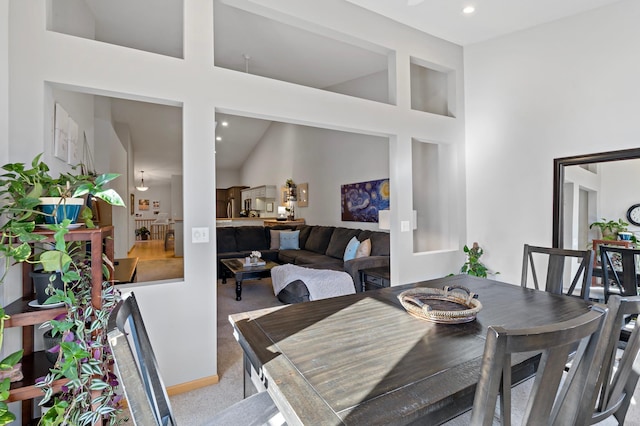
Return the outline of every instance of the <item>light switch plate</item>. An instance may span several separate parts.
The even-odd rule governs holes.
[[[401,221],[401,232],[409,232],[411,228],[410,225],[410,221]]]
[[[199,228],[192,228],[192,243],[208,243],[209,241],[209,229],[206,227],[201,227]]]

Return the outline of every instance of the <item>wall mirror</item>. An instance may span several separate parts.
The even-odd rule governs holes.
[[[553,224],[553,247],[584,249],[589,242],[589,224],[604,217],[608,220],[626,219],[626,210],[632,205],[640,202],[640,195],[633,189],[640,176],[640,148],[605,152],[554,159]],[[629,230],[639,232],[640,228],[631,226]]]

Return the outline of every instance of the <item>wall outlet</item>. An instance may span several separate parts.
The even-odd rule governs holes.
[[[192,243],[208,243],[209,241],[209,229],[206,227],[201,227],[199,228],[192,228]]]

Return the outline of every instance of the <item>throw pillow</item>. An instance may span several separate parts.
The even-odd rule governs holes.
[[[354,259],[356,256],[356,252],[360,244],[360,243],[356,237],[355,236],[351,238],[351,239],[347,245],[347,246],[344,253],[343,259],[346,263],[346,261]]]
[[[279,250],[299,250],[299,231],[280,231],[280,245]]]
[[[270,230],[270,250],[275,250],[279,249],[280,245],[280,230]]]
[[[355,258],[369,257],[371,250],[371,240],[369,239],[365,239],[367,240],[362,241],[358,247],[356,251]]]

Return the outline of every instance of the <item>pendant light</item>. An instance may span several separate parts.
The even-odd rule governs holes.
[[[143,177],[144,171],[141,171],[141,184],[135,188],[140,191],[146,191],[150,188],[147,186],[145,186],[144,181],[144,175]]]

